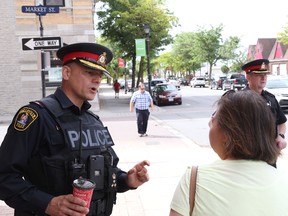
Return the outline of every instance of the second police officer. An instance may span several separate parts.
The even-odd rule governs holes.
[[[276,143],[279,148],[282,149],[286,148],[287,143],[285,139],[286,127],[286,123],[287,119],[274,95],[263,88],[265,88],[268,76],[270,74],[269,65],[269,59],[257,59],[247,63],[242,66],[242,70],[246,72],[246,77],[248,81],[248,86],[243,90],[252,90],[256,92],[262,96],[267,102],[267,106],[269,106],[271,110],[275,117],[275,125],[277,133],[276,134]]]

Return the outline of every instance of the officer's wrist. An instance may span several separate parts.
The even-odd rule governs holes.
[[[119,192],[124,192],[130,190],[137,189],[135,188],[130,187],[127,183],[127,177],[128,177],[126,172],[122,172],[117,179],[118,191]]]

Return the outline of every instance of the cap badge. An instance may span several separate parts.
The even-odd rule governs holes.
[[[97,63],[103,66],[104,68],[106,64],[106,58],[107,60],[106,56],[108,54],[106,52],[102,52],[104,53],[100,55],[98,60]]]
[[[267,70],[266,64],[263,62],[261,66],[261,70]]]

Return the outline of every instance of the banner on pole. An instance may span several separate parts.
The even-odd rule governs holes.
[[[145,39],[135,39],[136,49],[136,56],[146,56],[146,43]]]
[[[118,58],[118,67],[123,68],[125,67],[125,60],[124,59]]]

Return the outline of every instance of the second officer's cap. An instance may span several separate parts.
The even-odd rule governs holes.
[[[245,70],[246,74],[254,73],[255,74],[265,74],[270,73],[269,68],[269,60],[267,59],[256,59],[258,60],[251,61],[245,64],[241,67],[244,72]]]
[[[111,78],[111,77],[110,73],[106,70],[106,65],[112,60],[113,56],[111,50],[104,46],[99,44],[93,43],[76,43],[74,44],[68,45],[61,48],[57,51],[57,57],[62,61],[63,65],[67,64],[71,62],[76,62],[86,67],[97,70],[101,71],[102,73]]]

